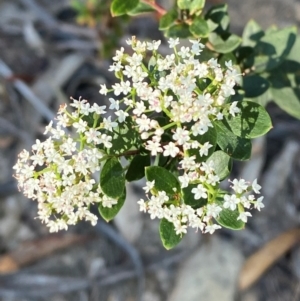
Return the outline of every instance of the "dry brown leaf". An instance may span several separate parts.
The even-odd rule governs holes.
[[[239,288],[241,291],[248,288],[258,280],[267,270],[289,250],[297,243],[300,242],[300,229],[294,229],[286,232],[265,244],[263,247],[247,259],[240,273],[239,282]]]
[[[11,252],[0,257],[0,274],[10,273],[16,271],[24,266],[34,262],[47,256],[59,250],[63,249],[72,245],[84,242],[92,238],[85,236],[72,234],[64,235],[59,235],[55,234],[39,239],[23,243],[15,250]]]

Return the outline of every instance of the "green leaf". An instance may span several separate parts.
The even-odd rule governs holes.
[[[239,137],[232,133],[232,131],[226,126],[225,121],[217,121],[213,124],[216,128],[217,132],[217,143],[221,149],[231,157],[238,160],[247,160],[251,157],[251,153],[252,147],[251,140]]]
[[[207,161],[207,163],[213,162],[213,167],[216,174],[220,179],[221,180],[222,180],[228,176],[231,170],[232,166],[232,161],[229,155],[228,155],[222,151],[217,151],[213,153],[213,154]]]
[[[231,52],[227,53],[222,55],[221,56],[218,61],[220,65],[224,68],[226,67],[225,62],[227,62],[231,60],[233,65],[234,65],[238,62],[236,62],[236,58],[234,54]],[[239,73],[241,73],[240,71]]]
[[[254,47],[260,39],[264,36],[264,32],[260,26],[254,20],[250,20],[246,25],[243,32],[242,39],[242,44],[243,46],[247,46]]]
[[[164,168],[159,166],[150,166],[145,168],[145,173],[147,181],[153,181],[154,179],[155,183],[154,188],[159,191],[164,191],[169,195],[174,195],[174,194],[179,192],[180,190],[180,184],[177,178],[170,172]]]
[[[191,2],[189,9],[190,11],[190,15],[196,14],[202,12],[203,9],[205,5],[205,2],[207,1],[203,0],[190,0]]]
[[[176,38],[176,37],[181,38],[186,38],[191,37],[191,33],[190,32],[189,27],[187,24],[183,23],[181,24],[174,25],[170,27],[169,27],[167,31],[166,30],[166,35],[167,37],[171,37]]]
[[[123,194],[125,186],[125,179],[123,170],[122,166],[117,158],[113,157],[113,158],[108,159],[105,163],[102,169],[100,177],[100,186],[103,192],[103,193],[112,198],[118,199],[116,198],[118,198]]]
[[[188,9],[189,9],[192,2],[192,0],[177,0],[177,4],[179,8],[183,10]]]
[[[199,149],[189,149],[187,152],[189,156],[196,156],[196,162],[202,162],[207,160],[207,158],[211,156],[215,149],[217,142],[217,133],[215,128],[214,127],[210,127],[206,133],[204,135],[192,136],[192,139],[198,141],[199,143],[203,145],[205,142],[209,142],[212,146],[208,151],[208,155],[207,156],[203,156],[201,157],[199,153]]]
[[[178,0],[177,3],[178,7],[183,10],[189,10],[190,15],[192,15],[197,12],[202,10],[205,4],[205,0]]]
[[[256,74],[252,75],[243,77],[243,88],[245,91],[245,96],[249,98],[252,98],[257,97],[261,95],[267,91],[270,85],[268,80]]]
[[[208,37],[209,32],[209,28],[206,20],[205,20],[200,16],[195,18],[189,28],[190,32],[194,35],[193,36],[197,38]]]
[[[124,204],[125,203],[126,195],[126,189],[124,189],[124,191],[122,195],[118,199],[118,203],[114,205],[110,208],[106,207],[103,207],[102,203],[100,202],[98,206],[98,208],[99,212],[103,219],[107,221],[107,222],[113,219],[118,213]]]
[[[148,66],[148,70],[151,72],[153,72],[156,66],[157,62],[157,60],[155,56],[151,56],[150,60],[149,58]]]
[[[113,1],[110,8],[112,16],[114,17],[126,14],[134,9],[138,6],[139,2],[139,0],[113,0]]]
[[[159,26],[159,30],[163,30],[167,29],[173,25],[177,19],[178,18],[178,14],[177,9],[172,9],[170,10],[160,18]]]
[[[142,155],[138,154],[137,156],[136,154],[130,164],[125,177],[128,182],[139,180],[145,176],[145,167],[149,166],[150,164],[150,155]]]
[[[114,134],[113,138],[111,142],[112,146],[109,150],[108,148],[108,153],[114,155],[118,155],[129,150],[135,149],[139,147],[141,144],[141,139],[140,134],[137,130],[136,126],[135,125],[130,117],[127,117],[126,121],[120,124],[119,125],[118,127],[114,129]]]
[[[297,34],[296,40],[292,48],[287,57],[290,61],[292,61],[300,63],[300,58],[299,54],[300,48],[300,36],[298,35]]]
[[[197,200],[196,201],[194,197],[195,195],[196,194],[192,193],[192,189],[197,187],[198,184],[189,184],[188,187],[183,188],[182,190],[183,196],[183,200],[186,205],[189,205],[195,209],[202,207],[207,204],[207,199],[203,199],[203,198]]]
[[[160,227],[159,231],[160,233],[160,237],[164,247],[168,250],[172,249],[173,248],[182,240],[182,236],[176,234],[173,223],[170,222],[164,218],[160,221]]]
[[[298,88],[285,87],[283,88],[277,89],[271,88],[271,93],[273,97],[274,102],[283,110],[292,116],[296,118],[300,119],[300,89]]]
[[[205,19],[212,21],[210,23],[209,21],[209,26],[215,27],[215,26],[212,25],[217,25],[213,30],[211,27],[211,31],[214,30],[218,33],[222,33],[228,31],[230,22],[230,19],[228,15],[228,5],[226,4],[220,4],[222,5],[217,5],[212,7],[205,15]]]
[[[245,223],[242,221],[237,219],[239,215],[239,211],[237,209],[233,211],[229,209],[223,208],[219,215],[219,216],[216,220],[221,226],[234,230],[240,230],[244,228],[245,227]],[[222,206],[224,201],[222,196],[218,196],[216,202],[218,205]]]
[[[255,138],[263,135],[267,133],[272,127],[272,125],[270,117],[266,110],[260,105],[254,102],[250,101],[243,101],[237,103],[237,107],[240,108],[240,113],[237,113],[234,117],[229,114],[229,110],[230,104],[227,104],[225,110],[223,111],[224,117],[230,128],[233,133],[237,136],[249,139]]]
[[[255,53],[252,57],[253,62],[253,66],[256,72],[258,73],[271,70],[280,65],[290,52],[295,42],[296,38],[296,27],[288,27],[283,29],[275,31],[265,35],[260,39],[255,47]]]
[[[264,107],[271,101],[272,101],[273,97],[272,96],[271,89],[268,89],[266,92],[259,96],[254,98],[250,98],[248,99],[246,98],[243,100],[247,101],[251,101],[259,104]]]
[[[139,2],[137,6],[134,9],[127,12],[128,15],[133,16],[139,15],[144,13],[148,13],[155,12],[155,11],[152,7],[147,4],[143,2]]]
[[[227,53],[231,52],[237,48],[240,44],[242,40],[241,39],[239,36],[232,34],[225,38],[224,40],[221,36],[214,32],[211,32],[209,35],[209,41],[212,45],[215,51],[221,53]]]

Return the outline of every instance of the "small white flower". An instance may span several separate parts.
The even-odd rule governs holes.
[[[179,38],[173,39],[174,38],[170,38],[168,41],[170,49],[171,48],[177,47],[175,46],[179,44]]]
[[[151,190],[152,189],[153,189],[155,184],[155,180],[151,181],[147,181],[146,183],[146,186],[142,188],[144,189],[142,190],[145,190],[145,193],[149,193]]]
[[[252,216],[250,212],[241,212],[238,217],[237,220],[240,220],[244,222],[245,224],[247,221],[248,217],[251,217]]]
[[[229,112],[234,118],[235,116],[235,114],[240,113],[241,109],[240,111],[240,108],[237,107],[237,103],[239,102],[235,101],[233,102],[232,102],[231,106],[230,104]]]
[[[221,229],[221,226],[220,226],[216,224],[211,224],[213,225],[207,225],[205,228],[205,229],[204,233],[208,233],[213,234],[217,229]]]
[[[179,152],[179,148],[172,142],[168,143],[170,144],[164,146],[165,151],[164,149],[163,155],[166,156],[176,157],[176,156]]]
[[[255,193],[260,194],[260,192],[261,186],[257,183],[257,179],[255,179],[252,183],[252,189]]]
[[[239,179],[241,180],[234,179],[232,182],[233,185],[231,187],[235,192],[240,194],[244,192],[248,189],[248,185],[244,179]]]
[[[198,184],[197,187],[193,188],[192,191],[192,192],[195,196],[194,195],[195,200],[197,200],[201,198],[207,198],[207,190],[202,184]]]
[[[120,110],[114,113],[118,116],[118,121],[121,123],[125,121],[126,117],[130,116],[129,115],[128,113],[122,110]]]
[[[99,93],[103,95],[107,95],[108,90],[105,84],[101,85],[100,84],[100,88]]]
[[[200,148],[199,153],[201,157],[203,156],[207,156],[208,154],[209,149],[213,146],[213,144],[212,146],[209,142],[205,142]]]
[[[264,197],[262,196],[259,198],[258,198],[254,204],[254,208],[258,210],[259,211],[266,206],[262,203],[262,201]]]

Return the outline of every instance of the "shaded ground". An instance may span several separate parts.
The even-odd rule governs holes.
[[[69,7],[69,1],[35,1],[41,9],[30,0],[10,1],[1,0],[0,5],[0,58],[14,73],[0,76],[0,253],[0,273],[0,299],[4,301],[41,300],[53,301],[112,300],[174,301],[183,299],[190,300],[200,292],[209,301],[219,300],[260,301],[295,301],[300,300],[300,248],[282,238],[271,251],[271,255],[283,245],[287,245],[285,253],[254,286],[244,292],[238,292],[237,281],[241,278],[239,271],[245,259],[273,238],[299,226],[300,218],[300,123],[286,115],[273,105],[268,106],[275,126],[266,139],[255,140],[251,162],[234,166],[235,176],[251,180],[258,177],[264,189],[266,209],[255,215],[244,231],[236,232],[222,230],[213,237],[190,233],[182,244],[172,252],[163,250],[157,233],[158,223],[139,213],[136,203],[141,193],[140,185],[130,188],[126,207],[120,217],[109,227],[104,223],[94,228],[83,223],[60,235],[49,236],[47,229],[36,220],[36,204],[17,193],[15,185],[11,178],[11,168],[15,161],[17,153],[24,147],[28,148],[35,139],[42,137],[44,125],[61,104],[69,101],[69,96],[82,97],[105,104],[106,99],[101,97],[98,92],[100,83],[109,83],[113,80],[107,71],[108,61],[99,56],[99,46],[102,42],[96,30],[78,26],[74,20],[74,14]],[[228,0],[233,30],[240,34],[247,19],[254,18],[265,28],[273,24],[281,27],[300,23],[300,4],[297,0],[277,1],[273,0],[257,1]],[[126,30],[120,44],[133,33],[140,37],[160,38],[156,23],[151,17],[134,20]],[[16,80],[21,80],[37,98],[20,92],[16,87]],[[256,262],[262,266],[265,260],[259,257]],[[211,255],[207,260],[203,260],[207,253]],[[14,272],[9,278],[7,272]],[[32,105],[28,100],[37,101]]]

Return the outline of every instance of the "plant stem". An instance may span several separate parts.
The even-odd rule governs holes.
[[[150,6],[161,16],[162,16],[168,12],[154,1],[156,0],[142,0],[140,1]]]

